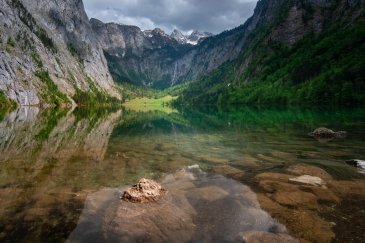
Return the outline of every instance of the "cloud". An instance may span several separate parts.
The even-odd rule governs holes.
[[[167,0],[84,0],[84,4],[89,17],[93,17],[101,20],[105,22],[114,22],[118,23],[138,26],[142,29],[152,29],[158,27],[170,32],[175,28],[184,32],[188,32],[193,30],[208,31],[214,33],[218,33],[238,26],[244,23],[252,14],[257,1],[258,0]]]

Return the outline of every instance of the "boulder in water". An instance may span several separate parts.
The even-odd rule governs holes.
[[[336,132],[332,130],[327,128],[322,127],[316,129],[312,132],[308,134],[308,135],[317,139],[322,142],[326,142],[331,140],[335,138],[343,138],[347,137],[347,132],[345,131],[340,131]]]
[[[138,203],[144,203],[153,202],[157,201],[166,194],[166,190],[162,188],[160,184],[152,180],[147,180],[149,179],[142,178],[138,183],[124,192],[122,196],[122,199],[129,202]]]
[[[313,131],[314,132],[309,133],[310,136],[324,138],[330,138],[335,137],[335,132],[332,130],[327,128],[321,127],[322,128],[318,128]]]

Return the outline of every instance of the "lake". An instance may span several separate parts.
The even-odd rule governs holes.
[[[223,109],[208,107],[193,110],[185,109],[170,112],[96,109],[56,110],[44,110],[34,107],[24,107],[0,117],[0,242],[111,242],[120,241],[139,242],[143,241],[154,242],[241,242],[245,241],[312,242],[361,242],[365,240],[365,171],[346,164],[345,160],[356,159],[365,160],[365,109],[360,109],[231,107]],[[120,198],[122,192],[142,178],[154,179],[169,191],[161,202],[140,205],[123,202]],[[317,140],[307,134],[319,127],[327,127],[337,131],[344,130],[348,132],[347,138],[335,138],[331,140]],[[298,181],[299,176],[307,175],[321,179],[320,183],[310,184]]]

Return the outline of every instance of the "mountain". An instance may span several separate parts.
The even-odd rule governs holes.
[[[190,47],[186,45],[181,45],[174,39],[160,29],[142,31],[139,27],[110,23],[104,23],[96,19],[91,19],[90,23],[94,32],[97,35],[108,61],[109,68],[115,80],[121,82],[128,82],[136,85],[152,87],[168,87],[173,80],[174,68],[172,62],[178,57],[187,51]]]
[[[213,35],[212,33],[206,32],[193,31],[187,38],[187,43],[189,44],[196,45],[200,43],[207,38],[212,37]]]
[[[126,82],[138,85],[161,89],[165,88],[189,81],[198,80],[206,75],[224,63],[235,59],[240,52],[242,47],[242,40],[245,36],[240,28],[225,32],[218,36],[213,36],[206,39],[207,34],[202,34],[194,33],[195,38],[205,38],[196,40],[200,44],[194,45],[183,44],[173,37],[181,36],[177,31],[171,36],[159,29],[144,31],[135,26],[130,26],[113,23],[104,23],[99,20],[91,19],[90,23],[103,48],[109,67],[114,79],[118,82]]]
[[[188,38],[182,33],[178,30],[176,29],[174,29],[170,36],[170,37],[174,39],[180,44],[187,44],[188,40]]]
[[[142,31],[139,27],[110,23],[104,23],[95,19],[88,20],[81,0],[66,0],[61,2],[54,0],[0,0],[1,7],[0,22],[0,107],[8,103],[9,98],[23,105],[39,105],[43,106],[81,104],[96,104],[98,100],[106,102],[113,98],[121,99],[114,82],[127,82],[138,85],[162,89],[184,83],[186,88],[178,101],[182,104],[277,103],[342,103],[346,104],[364,103],[365,49],[364,0],[262,0],[258,1],[253,16],[242,25],[214,36],[196,31],[187,37],[176,29],[170,36],[160,29]]]
[[[175,29],[171,34],[170,37],[171,37],[181,44],[187,44],[196,45],[200,43],[204,40],[209,37],[212,37],[213,35],[212,33],[206,32],[193,31],[190,35],[187,36],[183,34],[178,30]]]
[[[114,83],[101,47],[92,30],[81,0],[66,0],[61,2],[54,0],[0,0],[1,9],[0,20],[0,96],[6,96],[21,105],[39,105],[43,106],[68,105],[85,102],[90,98],[114,96],[116,98],[121,98],[114,87]]]
[[[193,81],[180,97],[179,102],[183,104],[230,104],[234,103],[265,104],[281,103],[286,104],[300,104],[304,103],[325,104],[344,104],[365,103],[365,27],[364,8],[365,2],[361,0],[341,0],[337,1],[311,0],[302,1],[296,0],[261,0],[257,4],[254,14],[245,24],[230,32],[226,32],[209,39],[216,46],[220,46],[214,39],[228,38],[236,33],[241,33],[236,42],[240,44],[239,52],[232,61],[224,63],[207,75]]]

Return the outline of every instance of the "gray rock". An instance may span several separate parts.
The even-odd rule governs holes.
[[[240,52],[243,44],[242,39],[247,37],[244,33],[245,29],[239,28],[225,38],[210,38],[212,43],[201,41],[212,34],[197,32],[193,33],[194,40],[201,43],[196,46],[183,44],[188,43],[189,39],[181,40],[181,35],[177,32],[171,36],[158,29],[143,31],[137,27],[110,23],[105,24],[100,21],[92,18],[90,22],[94,31],[97,35],[102,46],[107,55],[108,62],[118,68],[112,73],[116,80],[128,81],[138,85],[151,86],[157,88],[164,88],[187,81],[196,80],[212,71],[225,62],[230,61],[236,58]],[[136,78],[135,73],[139,74]]]
[[[321,127],[316,129],[312,132],[307,135],[317,138],[332,138],[339,137],[343,138],[347,136],[347,132],[346,131],[342,131],[336,132],[332,130],[327,128]]]
[[[81,0],[75,1],[67,0],[62,2],[54,0],[20,0],[14,1],[0,0],[1,9],[0,18],[0,32],[2,33],[0,46],[2,50],[0,54],[0,89],[9,97],[21,105],[40,105],[47,106],[49,101],[46,97],[52,92],[45,83],[35,77],[35,72],[42,70],[47,71],[59,90],[70,97],[74,95],[76,88],[85,91],[90,91],[90,77],[98,90],[107,92],[113,96],[120,97],[114,88],[114,83],[110,73],[101,47],[91,28]],[[6,44],[9,39],[13,40],[13,45]],[[40,32],[44,33],[41,38]]]

